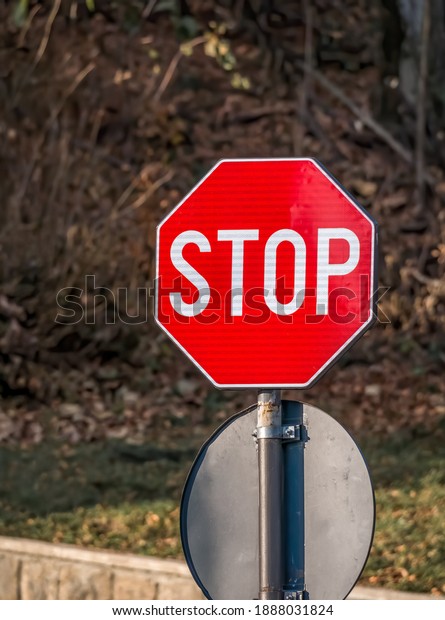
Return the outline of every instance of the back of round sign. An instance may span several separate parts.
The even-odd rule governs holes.
[[[258,599],[258,478],[256,444],[253,434],[256,427],[256,404],[231,418],[216,431],[199,452],[185,485],[181,508],[181,534],[185,557],[194,578],[208,599],[219,600]],[[305,540],[305,565],[306,587],[311,600],[338,600],[346,597],[358,579],[367,559],[373,536],[375,516],[374,495],[367,467],[357,446],[346,430],[330,416],[315,407],[291,401],[282,401],[284,423],[295,407],[303,407],[303,414],[309,437],[304,452]],[[298,484],[298,472],[294,484]]]

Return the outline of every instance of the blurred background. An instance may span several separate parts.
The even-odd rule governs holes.
[[[0,534],[164,557],[181,558],[178,524],[180,492],[194,455],[206,437],[229,416],[255,401],[255,392],[216,391],[153,323],[151,303],[155,226],[220,158],[308,156],[318,158],[376,219],[380,227],[380,321],[313,389],[284,396],[308,401],[332,414],[358,439],[371,468],[377,499],[377,526],[374,544],[361,584],[437,594],[445,594],[445,209],[445,10],[443,0],[148,0],[1,0],[0,11]],[[125,290],[126,317],[115,317],[112,306],[120,288]]]

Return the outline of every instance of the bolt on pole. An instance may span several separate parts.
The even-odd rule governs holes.
[[[258,392],[257,429],[259,477],[259,600],[279,600],[283,598],[283,540],[282,531],[283,465],[281,394],[279,390],[262,390]]]

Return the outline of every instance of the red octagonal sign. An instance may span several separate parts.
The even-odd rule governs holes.
[[[158,226],[155,320],[216,386],[226,388],[249,387],[309,387],[372,323],[375,275],[376,225],[372,219],[317,161],[310,159],[275,159],[271,160],[224,160],[218,163],[176,208]]]

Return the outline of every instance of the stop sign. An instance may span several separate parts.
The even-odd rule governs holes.
[[[287,159],[255,160],[221,160],[158,226],[155,318],[159,325],[217,387],[232,388],[242,387],[301,388],[310,386],[372,323],[375,277],[376,223],[318,162],[312,159]]]

